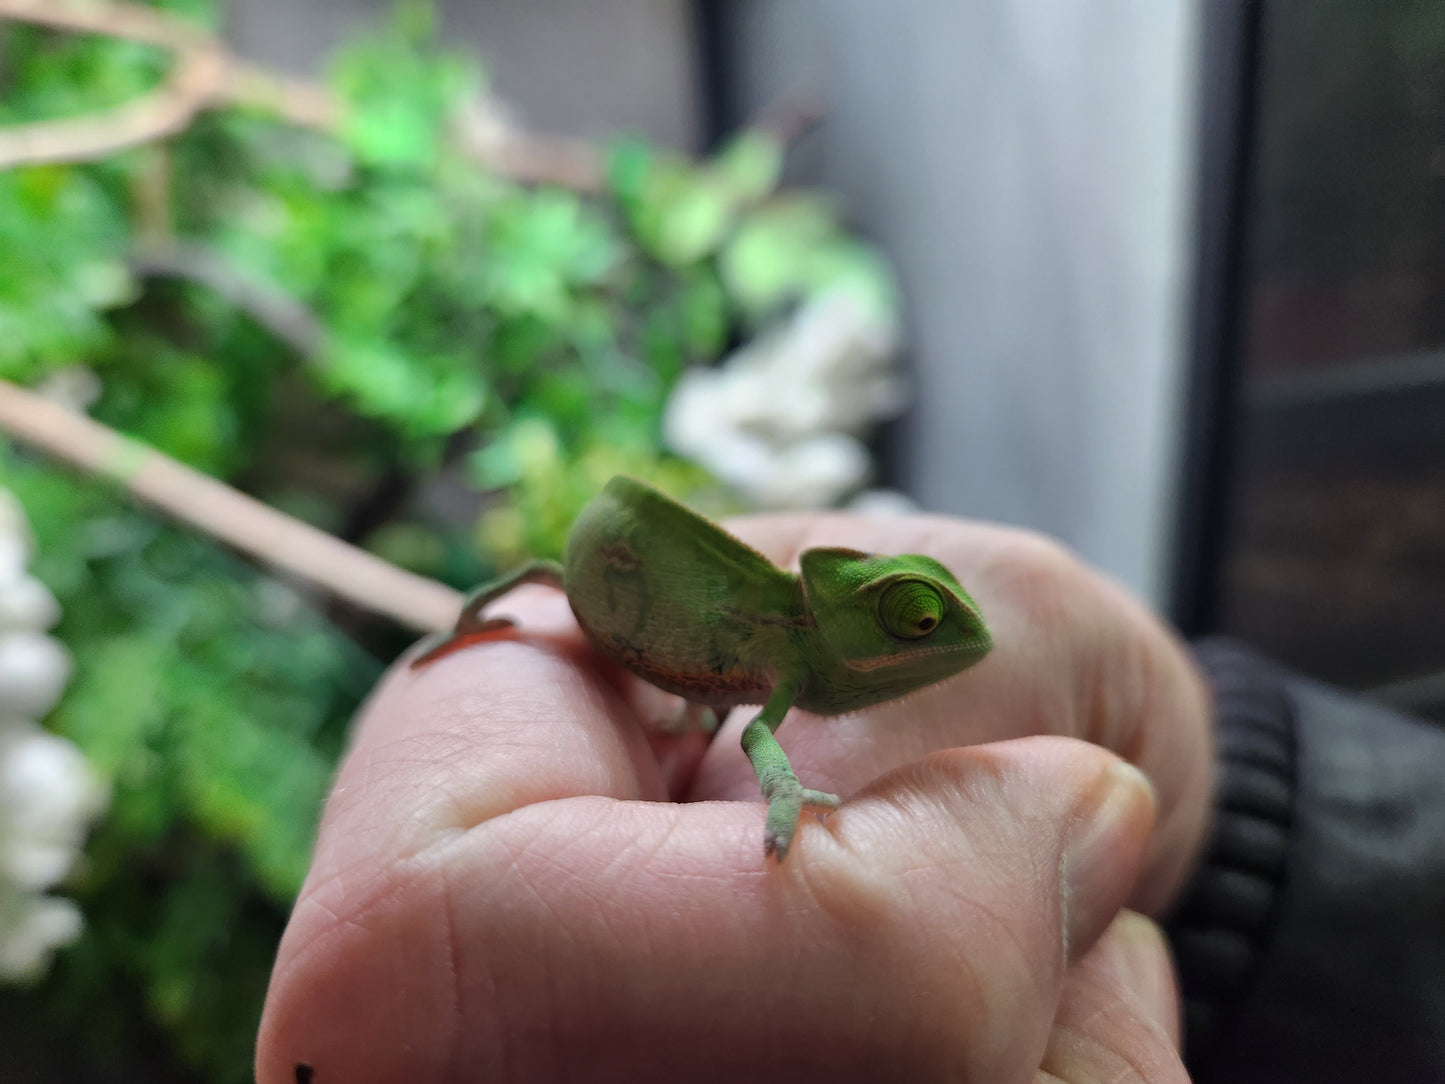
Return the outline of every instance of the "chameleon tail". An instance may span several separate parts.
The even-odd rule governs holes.
[[[483,618],[480,613],[491,602],[524,583],[544,583],[564,590],[563,567],[557,561],[533,560],[506,575],[479,587],[465,601],[452,631],[427,638],[423,651],[409,664],[412,669],[418,669],[456,651],[489,638],[491,633],[514,626],[511,618]]]

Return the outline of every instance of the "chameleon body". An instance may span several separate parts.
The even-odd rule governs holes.
[[[581,629],[601,654],[668,692],[715,711],[740,704],[765,704],[741,739],[769,803],[764,853],[786,856],[802,807],[837,808],[838,797],[802,787],[773,734],[791,706],[823,715],[838,715],[898,697],[951,676],[983,658],[993,642],[977,606],[949,571],[932,558],[917,555],[879,556],[842,548],[814,548],[801,554],[799,574],[781,569],[720,527],[639,481],[619,475],[583,509],[570,532],[563,564],[537,560],[471,594],[452,633],[413,662],[416,667],[512,625],[508,618],[483,618],[484,606],[524,582],[547,582],[564,590]],[[685,716],[695,722],[706,713],[696,709]]]

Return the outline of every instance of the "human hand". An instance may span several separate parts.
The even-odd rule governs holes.
[[[1177,638],[1126,591],[1083,564],[1055,542],[1032,532],[939,516],[868,519],[844,515],[747,516],[728,523],[729,530],[777,563],[796,568],[798,553],[813,546],[845,546],[868,552],[916,552],[935,557],[954,573],[980,606],[997,646],[978,666],[901,699],[842,717],[824,718],[795,710],[778,734],[803,785],[847,796],[882,774],[937,750],[1035,735],[1078,737],[1114,752],[1140,768],[1154,785],[1158,802],[1157,823],[1130,907],[1157,915],[1176,897],[1203,841],[1213,782],[1212,722],[1207,687]],[[657,745],[676,779],[693,779],[684,800],[719,797],[757,800],[757,780],[746,758],[733,755],[750,712],[735,711],[716,741]]]
[[[757,520],[736,529],[778,559],[805,536],[869,548],[931,552],[955,569],[988,615],[999,647],[978,669],[905,701],[837,721],[796,716],[781,732],[802,778],[850,797],[823,825],[807,821],[785,866],[760,858],[761,806],[730,734],[711,747],[645,737],[638,724],[638,690],[588,651],[556,597],[533,591],[507,601],[526,633],[448,658],[421,673],[394,672],[365,713],[321,830],[315,862],[278,958],[257,1057],[260,1081],[294,1081],[298,1062],[314,1066],[317,1080],[466,1079],[764,1079],[806,1071],[839,1079],[1029,1079],[1043,1069],[1064,1081],[1135,1066],[1138,1080],[1183,1080],[1173,1048],[1174,999],[1165,952],[1152,926],[1134,916],[1109,924],[1126,897],[1166,899],[1185,864],[1158,844],[1164,833],[1188,840],[1192,787],[1171,761],[1196,746],[1207,765],[1202,696],[1170,641],[1134,606],[1049,547],[1018,533],[923,518],[882,525],[853,520]],[[1037,740],[955,749],[1031,731],[1124,742],[1157,777],[1161,819],[1152,837],[1149,794],[1101,750],[1076,742]],[[673,804],[665,800],[736,795],[751,802]],[[1169,718],[1198,698],[1199,719]],[[824,732],[842,723],[839,749]]]

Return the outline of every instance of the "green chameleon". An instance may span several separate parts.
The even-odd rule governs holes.
[[[774,734],[790,707],[833,716],[896,698],[946,678],[981,660],[993,643],[977,606],[950,572],[932,558],[917,555],[879,556],[842,548],[814,548],[802,552],[800,575],[785,571],[710,521],[637,480],[617,475],[580,513],[569,534],[563,563],[537,560],[475,591],[466,601],[453,631],[411,664],[420,666],[514,624],[506,617],[482,618],[482,608],[524,582],[545,582],[564,590],[582,631],[603,655],[688,703],[669,728],[716,726],[715,710],[742,704],[765,704],[741,736],[768,805],[763,851],[782,860],[790,847],[802,808],[836,809],[838,796],[802,787]]]

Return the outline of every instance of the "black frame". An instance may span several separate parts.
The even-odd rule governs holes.
[[[1242,395],[1246,251],[1257,145],[1259,71],[1264,0],[1233,0],[1208,4],[1203,13],[1196,205],[1196,262],[1191,304],[1190,355],[1186,383],[1184,434],[1172,543],[1173,559],[1167,601],[1170,617],[1186,636],[1199,636],[1217,630]]]

